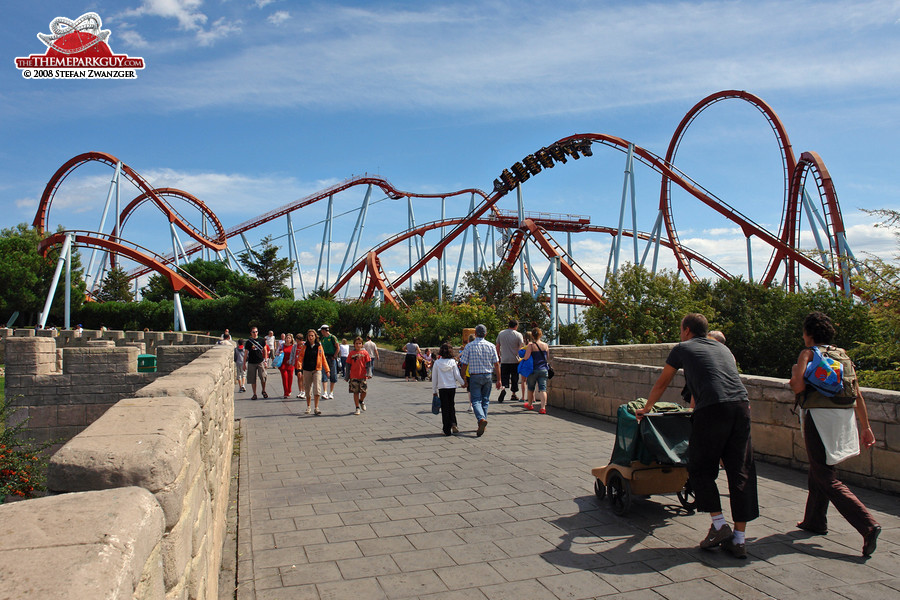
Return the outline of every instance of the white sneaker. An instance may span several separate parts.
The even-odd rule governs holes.
[[[361,409],[364,411],[366,411],[366,404],[362,401],[361,400],[360,405]]]
[[[333,391],[331,392],[329,392],[328,397],[330,399],[334,399]]]
[[[311,408],[308,406],[306,409],[305,414],[311,414]]]
[[[360,408],[356,408],[354,414],[356,415],[360,415],[361,413],[361,412]]]
[[[301,391],[297,396],[298,399],[305,399],[306,395],[305,396],[305,392]]]

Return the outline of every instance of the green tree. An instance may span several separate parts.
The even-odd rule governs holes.
[[[108,271],[101,283],[100,291],[96,295],[96,299],[100,302],[132,302],[134,299],[131,289],[131,282],[127,273],[120,266],[116,266]]]
[[[517,281],[513,271],[504,265],[479,269],[475,271],[467,271],[463,276],[462,280],[466,295],[471,298],[477,296],[490,305],[498,306],[512,294],[515,288]]]
[[[693,297],[691,293],[691,286],[671,271],[663,271],[655,275],[640,265],[625,264],[606,284],[606,303],[590,307],[584,314],[584,323],[589,335],[605,344],[626,344],[670,342],[679,340],[680,317],[689,312],[702,312],[709,318],[715,317],[709,306]]]
[[[892,229],[898,241],[898,252],[891,257],[867,256],[861,266],[861,273],[853,277],[853,284],[863,292],[878,332],[876,338],[869,342],[862,342],[850,354],[857,364],[862,385],[887,389],[900,390],[900,211],[885,209],[866,211],[882,219],[876,226]]]
[[[437,279],[421,280],[415,283],[412,289],[405,289],[401,290],[400,295],[403,301],[408,305],[412,305],[418,300],[428,303],[436,303],[438,300],[439,283]],[[441,284],[443,291],[443,297],[444,301],[450,301],[451,289],[445,284]]]
[[[247,290],[248,308],[252,314],[260,315],[266,303],[276,298],[293,298],[293,291],[284,283],[290,276],[293,265],[289,258],[277,258],[279,247],[273,245],[271,238],[267,236],[261,240],[262,247],[260,251],[249,249],[252,258],[245,254],[241,255],[240,259],[245,268],[256,278],[249,286]]]
[[[18,323],[35,323],[47,297],[62,246],[51,248],[45,257],[38,252],[38,245],[42,239],[41,234],[34,228],[23,223],[0,231],[0,317],[3,325],[16,310],[24,316]],[[84,301],[86,287],[79,252],[72,252],[72,269],[71,306],[73,311],[77,311]],[[52,321],[61,322],[64,314],[65,274],[62,272],[50,311]]]
[[[253,278],[231,270],[227,265],[220,261],[195,260],[182,266],[183,270],[210,290],[220,297],[229,296],[247,296],[254,283]],[[167,277],[160,274],[154,274],[149,279],[147,284],[141,291],[143,299],[156,302],[172,298],[173,291]]]

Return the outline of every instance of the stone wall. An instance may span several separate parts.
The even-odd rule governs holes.
[[[662,371],[662,367],[561,357],[554,347],[551,351],[552,363],[557,376],[550,382],[548,404],[614,422],[619,404],[649,395],[650,389]],[[790,412],[795,398],[786,379],[742,375],[741,379],[748,391],[751,403],[753,445],[759,459],[801,469],[807,466],[806,454],[797,416]],[[870,421],[878,443],[872,449],[842,463],[838,469],[843,480],[865,487],[900,493],[900,392],[863,388]],[[680,402],[680,391],[684,384],[683,374],[679,371],[661,400]],[[644,349],[636,348],[643,355]]]
[[[116,346],[113,340],[80,340],[77,345],[58,348],[59,336],[30,336],[7,338],[8,360],[6,367],[5,392],[8,403],[18,408],[13,418],[17,423],[27,419],[26,434],[39,442],[55,441],[54,451],[92,423],[120,399],[131,396],[161,375],[169,373],[197,358],[212,346],[156,345],[158,373],[140,373],[136,370],[141,341]]]
[[[109,330],[105,331],[93,330],[84,330],[81,336],[76,337],[74,330],[35,330],[31,328],[14,330],[0,327],[0,364],[5,363],[6,349],[6,339],[14,337],[46,337],[55,339],[58,348],[81,347],[88,347],[92,341],[103,340],[112,341],[114,346],[134,346],[140,348],[142,353],[157,354],[157,348],[161,346],[182,345],[208,345],[215,344],[220,338],[203,334],[179,332],[131,331]]]
[[[117,403],[51,457],[47,488],[59,495],[0,506],[0,575],[7,597],[186,599],[216,600],[225,529],[234,429],[233,355],[230,346],[214,346],[186,365],[158,378]]]
[[[638,398],[646,398],[660,373],[666,357],[674,344],[594,347],[551,347],[551,360],[556,375],[548,387],[548,404],[613,422],[619,405]],[[753,420],[752,434],[755,452],[761,460],[802,469],[807,468],[806,454],[798,419],[791,411],[795,399],[786,379],[742,375],[741,379],[749,393]],[[900,392],[863,388],[870,421],[877,443],[872,449],[842,463],[838,469],[843,480],[865,487],[900,493]],[[402,378],[404,353],[380,349],[380,359],[376,364],[377,371]],[[680,370],[664,394],[661,400],[681,403],[680,392],[685,382]]]

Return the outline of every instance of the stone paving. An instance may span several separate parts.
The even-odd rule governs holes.
[[[608,464],[616,432],[612,424],[555,409],[545,416],[523,410],[521,403],[491,403],[487,432],[479,439],[462,390],[456,395],[460,436],[444,437],[439,416],[430,414],[431,385],[378,375],[370,381],[367,411],[356,417],[346,383],[338,382],[334,399],[321,401],[322,416],[305,415],[305,400],[283,400],[277,371],[269,371],[270,399],[249,400],[250,392],[235,395],[241,437],[238,505],[237,596],[238,600],[399,598],[525,600],[608,597],[625,599],[742,598],[822,598],[875,600],[900,598],[900,503],[896,496],[856,489],[884,528],[875,554],[867,561],[860,556],[862,538],[832,509],[828,536],[813,536],[794,528],[805,503],[805,473],[758,462],[761,517],[748,525],[748,560],[740,561],[721,551],[703,551],[696,546],[709,528],[709,515],[688,513],[673,494],[637,499],[627,515],[617,516],[594,496],[591,468]],[[727,493],[723,475],[718,484]]]

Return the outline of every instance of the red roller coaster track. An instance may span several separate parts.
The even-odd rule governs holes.
[[[395,234],[358,258],[329,289],[337,295],[355,275],[366,274],[360,297],[370,298],[379,290],[388,302],[399,304],[398,288],[433,260],[442,256],[448,246],[473,225],[486,225],[512,232],[504,263],[511,266],[517,259],[526,239],[530,237],[547,258],[560,258],[562,274],[583,294],[582,298],[560,298],[561,302],[602,303],[602,289],[553,240],[548,231],[598,232],[616,236],[616,229],[583,222],[534,217],[519,220],[518,215],[503,214],[495,206],[502,197],[542,170],[584,156],[593,156],[591,146],[596,144],[632,154],[636,160],[661,175],[659,210],[666,232],[655,240],[672,251],[678,268],[691,280],[697,279],[691,263],[699,263],[723,278],[732,276],[715,262],[680,244],[670,197],[673,184],[741,228],[746,237],[758,239],[772,250],[762,283],[771,284],[783,266],[787,285],[795,290],[801,267],[844,288],[848,266],[839,256],[844,227],[834,185],[822,159],[815,152],[806,152],[796,159],[784,125],[771,107],[757,96],[743,91],[727,90],[706,97],[691,108],[678,125],[663,158],[618,136],[590,133],[567,136],[504,169],[491,194],[472,188],[439,194],[421,194],[398,190],[385,179],[367,175],[357,176],[225,230],[215,215],[203,202],[188,193],[171,188],[153,189],[138,173],[108,153],[90,152],[74,157],[59,168],[46,185],[33,225],[44,232],[53,198],[65,178],[84,163],[97,162],[121,168],[121,174],[142,191],[118,215],[122,228],[136,209],[148,202],[156,206],[172,224],[180,228],[197,241],[184,250],[189,255],[206,248],[224,250],[228,239],[356,186],[365,185],[379,188],[390,198],[448,198],[469,194],[482,200],[468,215],[429,222]],[[674,166],[676,152],[691,124],[707,108],[719,102],[733,99],[747,102],[762,113],[775,134],[783,164],[785,184],[783,216],[778,234],[771,233],[702,187]],[[798,249],[801,199],[808,175],[812,173],[824,210],[831,264],[817,262]],[[110,236],[80,232],[76,242],[130,257],[144,266],[131,274],[134,278],[153,270],[166,274],[175,289],[186,289],[197,295],[206,294],[168,266],[174,259],[143,252],[121,239],[122,231]],[[379,256],[396,244],[445,226],[453,228],[394,281],[387,280]],[[199,209],[215,231],[212,237],[197,229],[173,207],[169,199],[176,199]],[[652,234],[623,231],[617,235],[636,236],[649,242],[654,241]],[[42,244],[43,249],[62,240],[57,233]]]

